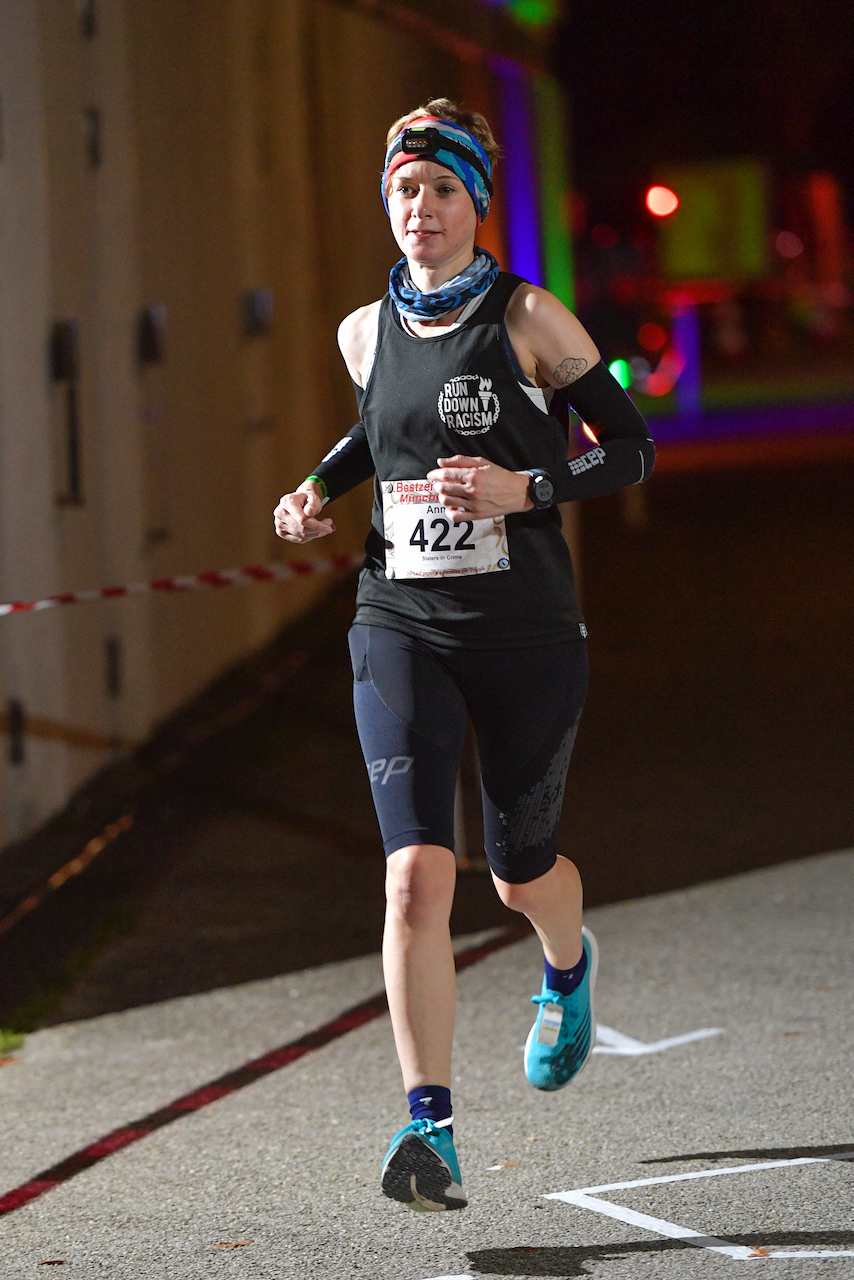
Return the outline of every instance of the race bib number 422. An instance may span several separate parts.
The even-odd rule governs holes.
[[[511,568],[504,516],[453,523],[435,493],[431,480],[382,481],[387,577],[401,579],[461,576],[503,571]]]

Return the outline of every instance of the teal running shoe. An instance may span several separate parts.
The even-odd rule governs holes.
[[[544,977],[542,993],[531,1000],[540,1006],[536,1020],[527,1038],[524,1061],[527,1079],[533,1087],[547,1092],[561,1089],[580,1073],[591,1055],[596,1035],[596,1028],[592,999],[598,967],[598,946],[592,933],[585,927],[582,931],[583,947],[587,955],[588,965],[581,983],[572,994],[566,996],[547,988]]]
[[[442,1123],[427,1119],[417,1119],[395,1134],[382,1166],[382,1191],[388,1197],[406,1204],[412,1211],[429,1212],[464,1209],[467,1205],[467,1199],[461,1185],[461,1177],[452,1137]]]

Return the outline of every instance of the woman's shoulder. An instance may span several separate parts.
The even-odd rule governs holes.
[[[376,348],[379,317],[382,300],[378,300],[364,306],[349,314],[340,324],[337,335],[339,348],[346,364],[351,377],[359,386],[365,386],[364,371],[371,359]]]
[[[360,386],[364,386],[364,369],[376,349],[379,315],[382,300],[378,300],[364,306],[349,314],[340,324],[337,335],[339,348],[353,380]]]
[[[516,348],[530,353],[536,363],[539,377],[552,385],[564,385],[559,379],[555,382],[555,371],[567,358],[581,360],[586,368],[598,362],[600,356],[595,344],[574,314],[557,297],[544,289],[523,281],[509,300],[505,315],[505,320],[511,341]]]
[[[364,305],[351,313],[340,323],[338,330],[338,344],[345,358],[360,351],[371,338],[375,338],[376,328],[382,299]]]
[[[552,294],[547,290],[522,279],[510,295],[507,302],[505,313],[505,321],[509,330],[532,337],[538,330],[552,328],[555,324],[578,323],[571,312]]]
[[[524,323],[528,319],[567,310],[559,300],[546,289],[534,285],[523,278],[509,298],[506,312],[508,320]]]

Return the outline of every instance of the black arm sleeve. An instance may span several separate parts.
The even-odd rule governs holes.
[[[326,498],[330,501],[341,496],[372,476],[375,470],[364,424],[360,421],[337,443],[311,475],[323,482],[326,492]]]
[[[569,405],[596,434],[598,444],[580,456],[571,459],[550,472],[555,486],[555,503],[605,495],[644,480],[652,471],[655,459],[654,445],[643,417],[601,360],[569,387],[554,394],[550,411],[559,418],[567,414]]]

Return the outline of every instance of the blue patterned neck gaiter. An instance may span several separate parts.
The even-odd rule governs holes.
[[[391,270],[389,281],[389,293],[399,313],[405,318],[418,321],[440,318],[464,306],[474,298],[486,292],[497,278],[500,269],[497,260],[487,251],[476,247],[474,261],[459,274],[434,291],[422,292],[416,289],[412,283],[406,257],[402,257]]]

